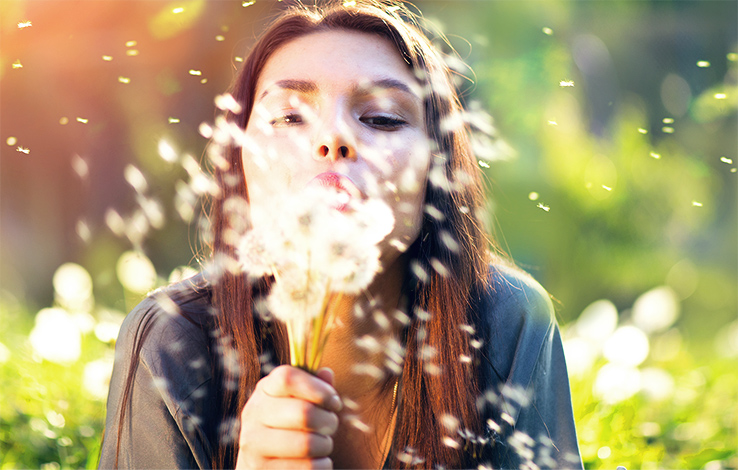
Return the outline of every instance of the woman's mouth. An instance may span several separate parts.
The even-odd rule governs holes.
[[[349,203],[354,199],[360,200],[364,198],[363,194],[353,182],[347,177],[338,173],[326,172],[318,175],[309,182],[307,186],[314,185],[335,190],[338,194],[338,198],[335,207],[338,211],[344,212],[348,209]]]

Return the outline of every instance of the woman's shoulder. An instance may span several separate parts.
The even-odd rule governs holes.
[[[154,377],[165,377],[178,376],[182,379],[189,377],[196,382],[202,382],[202,373],[194,374],[192,364],[206,366],[209,361],[208,355],[213,320],[210,287],[202,275],[198,275],[152,292],[128,314],[121,327],[116,345],[116,360],[128,361],[137,354],[140,362],[148,369]],[[193,383],[189,386],[198,386]]]

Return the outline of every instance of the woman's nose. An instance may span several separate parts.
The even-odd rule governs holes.
[[[351,136],[347,134],[347,129],[340,129],[341,125],[328,129],[324,129],[320,136],[315,143],[314,158],[317,160],[326,160],[335,161],[343,159],[347,159],[356,160],[356,152],[355,145]]]

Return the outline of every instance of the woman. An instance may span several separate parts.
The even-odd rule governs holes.
[[[476,217],[483,192],[464,126],[459,103],[443,59],[399,5],[360,2],[350,5],[337,4],[321,9],[296,8],[283,13],[254,47],[235,82],[226,118],[243,132],[234,143],[210,148],[219,190],[211,205],[215,270],[153,294],[130,314],[120,331],[100,467],[375,468],[434,467],[467,468],[483,465],[508,468],[534,463],[540,467],[581,467],[561,343],[548,296],[533,280],[488,255],[488,242]],[[352,199],[380,199],[391,208],[396,225],[380,245],[382,269],[362,295],[344,296],[330,304],[340,325],[326,344],[321,369],[314,375],[288,365],[289,353],[283,325],[254,313],[273,280],[267,278],[253,279],[233,266],[237,255],[233,233],[243,233],[240,201],[249,201],[247,226],[267,219],[275,197],[312,185],[330,186]],[[366,343],[397,346],[395,366]]]

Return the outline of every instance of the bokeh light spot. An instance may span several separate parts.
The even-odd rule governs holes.
[[[152,262],[143,253],[136,251],[127,251],[119,257],[116,267],[116,272],[119,280],[123,287],[132,292],[143,294],[153,289],[156,285],[157,277],[155,269]]]
[[[9,146],[15,146],[17,142],[17,138],[13,136],[11,136],[6,139],[6,144]]]
[[[70,314],[61,308],[47,308],[40,310],[36,316],[35,325],[29,336],[30,342],[34,352],[43,359],[60,364],[69,364],[78,360],[81,354],[81,333],[76,323]]]

